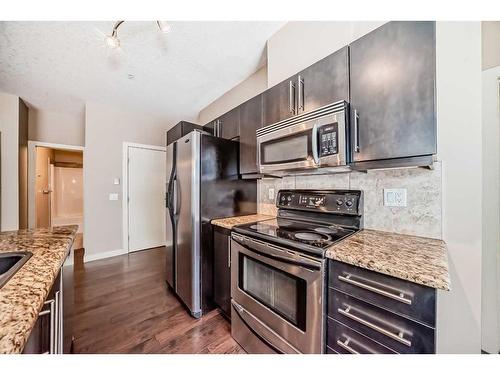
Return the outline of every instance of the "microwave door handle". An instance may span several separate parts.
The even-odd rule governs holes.
[[[319,159],[318,140],[318,125],[319,124],[315,123],[312,129],[312,133],[311,134],[312,140],[311,144],[312,146],[312,154],[315,164],[319,164]]]

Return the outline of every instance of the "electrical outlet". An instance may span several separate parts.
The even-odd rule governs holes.
[[[405,189],[384,189],[384,206],[395,207],[406,207],[407,205],[407,190]]]
[[[275,193],[275,189],[273,188],[269,188],[268,191],[268,199],[270,200],[274,200]]]

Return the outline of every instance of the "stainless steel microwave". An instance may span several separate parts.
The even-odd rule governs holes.
[[[260,173],[269,174],[281,174],[291,171],[329,167],[347,166],[348,160],[348,104],[344,101],[340,101],[321,108],[262,128],[257,131],[257,156]]]

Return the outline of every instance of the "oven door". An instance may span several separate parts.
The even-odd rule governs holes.
[[[264,353],[268,352],[287,353],[322,353],[323,326],[322,322],[323,302],[324,262],[300,253],[277,247],[248,237],[233,233],[231,244],[231,286],[232,308],[232,335],[249,353]]]
[[[267,173],[271,172],[315,168],[318,163],[317,129],[312,121],[293,125],[278,129],[257,138],[257,145],[259,169],[261,173]]]

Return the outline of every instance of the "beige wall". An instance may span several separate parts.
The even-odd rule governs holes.
[[[198,120],[198,124],[204,125],[210,121],[215,119],[219,116],[236,107],[242,103],[264,91],[267,89],[267,67],[263,67],[244,81],[239,84],[206,107],[199,113]]]
[[[19,155],[18,151],[19,143],[19,97],[10,94],[0,93],[0,121],[1,143],[1,231],[18,229],[19,223],[19,195],[18,172],[18,161]]]
[[[489,21],[487,22],[482,22],[482,66],[483,70],[498,66],[500,65],[500,21]]]
[[[19,100],[19,163],[18,167],[19,179],[19,228],[24,229],[28,228],[28,108],[22,100]]]
[[[133,142],[161,146],[165,145],[165,133],[169,125],[160,120],[145,115],[129,112],[121,108],[113,108],[99,103],[87,102],[86,107],[86,119],[84,165],[84,223],[85,231],[84,235],[86,259],[93,259],[122,253],[122,186],[124,182],[122,178],[122,152],[123,142]],[[108,197],[109,193],[119,193],[119,201],[110,201]],[[120,185],[113,185],[114,177],[120,178]]]
[[[29,140],[34,141],[81,146],[85,146],[85,117],[84,113],[78,114],[67,113],[45,110],[36,109],[30,108],[29,113]]]

